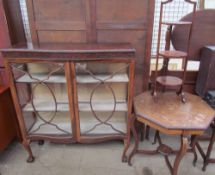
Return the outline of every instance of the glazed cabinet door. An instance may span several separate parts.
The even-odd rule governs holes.
[[[45,138],[49,139],[53,138],[57,139],[58,138],[65,137],[69,139],[72,138],[74,129],[73,124],[73,113],[71,97],[72,96],[70,86],[70,67],[69,63],[49,62],[28,62],[22,63],[9,63],[7,66],[9,71],[10,77],[13,92],[13,97],[16,108],[18,115],[20,124],[24,133],[29,137],[33,139],[36,138]]]
[[[101,61],[89,62],[85,61],[87,62],[75,63],[73,66],[75,70],[75,79],[74,85],[76,100],[76,109],[77,123],[79,142],[86,142],[95,141],[93,137],[102,141],[103,140],[116,137],[118,138],[122,138],[126,136],[128,127],[128,117],[130,116],[129,93],[130,82],[129,81],[129,67],[130,63],[121,62]]]

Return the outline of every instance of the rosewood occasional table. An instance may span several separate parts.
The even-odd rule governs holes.
[[[185,154],[188,150],[188,138],[192,135],[196,135],[192,137],[194,143],[197,136],[203,134],[213,120],[215,115],[214,110],[205,102],[199,97],[188,93],[186,93],[187,101],[184,105],[174,92],[169,92],[158,94],[158,101],[155,102],[149,91],[141,94],[134,98],[134,106],[135,114],[132,118],[131,123],[131,127],[135,140],[135,144],[134,148],[131,153],[128,160],[129,165],[131,165],[131,159],[135,153],[149,154],[151,155],[160,153],[164,156],[168,167],[172,175],[177,175],[178,169],[180,162]],[[135,128],[135,121],[137,121],[153,128],[157,131],[156,136],[159,142],[159,145],[157,149],[152,151],[146,150],[141,150],[138,148],[139,142],[137,132]],[[181,135],[181,143],[180,150],[174,150],[170,147],[162,143],[161,136],[160,138],[159,132],[170,135]],[[173,165],[170,162],[168,156],[172,154],[177,154]],[[194,161],[198,158],[195,150],[195,144],[191,144],[191,150],[194,154]]]

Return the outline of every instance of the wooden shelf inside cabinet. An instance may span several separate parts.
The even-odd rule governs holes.
[[[183,58],[187,57],[187,53],[182,51],[171,50],[167,50],[165,51],[161,51],[160,50],[159,55],[165,58]]]
[[[42,81],[46,83],[66,83],[66,79],[64,75],[52,75],[48,78],[47,79],[47,74],[32,74],[32,76],[31,74],[32,78],[28,75],[24,75],[22,76],[17,79],[16,80],[17,83],[36,83],[40,81]]]
[[[34,102],[34,104],[36,111],[41,112],[50,112],[55,111],[55,106],[53,103],[54,102],[48,101],[36,101],[38,102]],[[56,111],[61,112],[68,112],[69,110],[69,103],[57,103],[57,108],[56,108],[57,110]],[[29,103],[25,105],[22,110],[25,112],[34,112],[34,107],[33,109],[32,103]]]
[[[169,76],[159,76],[156,78],[156,82],[157,82],[162,85],[165,86],[178,86],[182,85],[182,79],[178,78],[179,77]]]
[[[129,82],[129,79],[127,74],[125,73],[123,74],[116,74],[112,76],[113,75],[98,74],[94,74],[95,78],[91,77],[93,76],[87,75],[77,75],[76,78],[77,83],[97,83],[103,81],[107,82],[107,83],[111,82],[109,83],[125,83]]]
[[[97,112],[101,111],[99,112],[104,111],[113,111],[114,109],[114,103],[100,102],[98,103],[92,103],[92,107],[94,111],[99,111]],[[127,112],[128,110],[127,106],[127,102],[123,103],[116,103],[116,106],[115,111]],[[83,112],[90,111],[91,111],[91,108],[90,103],[79,103],[79,111]]]
[[[192,22],[188,21],[162,21],[161,24],[166,25],[192,25]]]
[[[127,74],[125,73],[123,74],[118,74],[111,76],[112,75],[98,74],[94,74],[95,78],[89,75],[77,75],[76,78],[77,83],[97,83],[101,81],[110,82],[114,82],[125,83],[129,82],[129,79]],[[42,81],[46,83],[66,83],[66,79],[64,75],[53,75],[48,78],[47,79],[47,74],[32,74],[33,79],[30,76],[26,75],[19,77],[16,81],[16,82],[21,83],[37,83],[38,81]]]

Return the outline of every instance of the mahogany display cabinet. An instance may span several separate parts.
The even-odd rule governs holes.
[[[46,140],[57,143],[93,143],[111,140],[120,140],[124,141],[124,148],[122,160],[126,162],[126,154],[130,140],[130,121],[132,106],[133,89],[134,79],[135,51],[129,44],[98,44],[88,45],[84,44],[68,45],[51,45],[41,44],[39,48],[29,49],[25,48],[9,49],[1,50],[4,58],[13,99],[23,139],[22,144],[29,153],[28,162],[32,162],[34,159],[30,146],[31,141],[38,141],[41,143]]]

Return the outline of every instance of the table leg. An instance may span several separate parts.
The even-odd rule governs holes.
[[[146,135],[145,137],[148,141],[149,139],[150,128],[151,127],[147,125],[146,128]]]
[[[210,142],[206,155],[204,159],[204,164],[202,170],[205,171],[208,164],[211,163],[215,163],[215,159],[210,159],[210,157],[213,147],[213,145],[215,141],[215,128],[214,126],[212,137],[211,136]]]
[[[132,163],[131,165],[131,160],[134,155],[137,151],[139,146],[139,141],[137,132],[135,126],[135,122],[136,118],[135,115],[134,115],[131,120],[131,130],[133,134],[135,140],[135,144],[133,149],[130,155],[129,154],[128,163],[131,167]]]
[[[123,163],[127,162],[127,158],[126,154],[129,147],[130,139],[130,135],[129,138],[124,140],[124,146],[125,144],[122,157],[122,162],[125,162]]]
[[[152,144],[153,144],[153,145],[157,143],[158,136],[160,139],[159,131],[157,129],[154,135],[154,140]]]
[[[190,144],[191,148],[191,149],[194,155],[193,165],[195,166],[198,158],[196,150],[196,148],[197,136],[196,135],[192,135],[191,138],[191,146]]]
[[[140,129],[141,130],[140,133],[140,138],[141,142],[144,141],[145,137],[145,124],[141,124]]]
[[[179,165],[183,157],[187,151],[188,145],[188,138],[185,136],[181,136],[181,145],[180,150],[176,157],[172,171],[172,175],[177,175]]]

